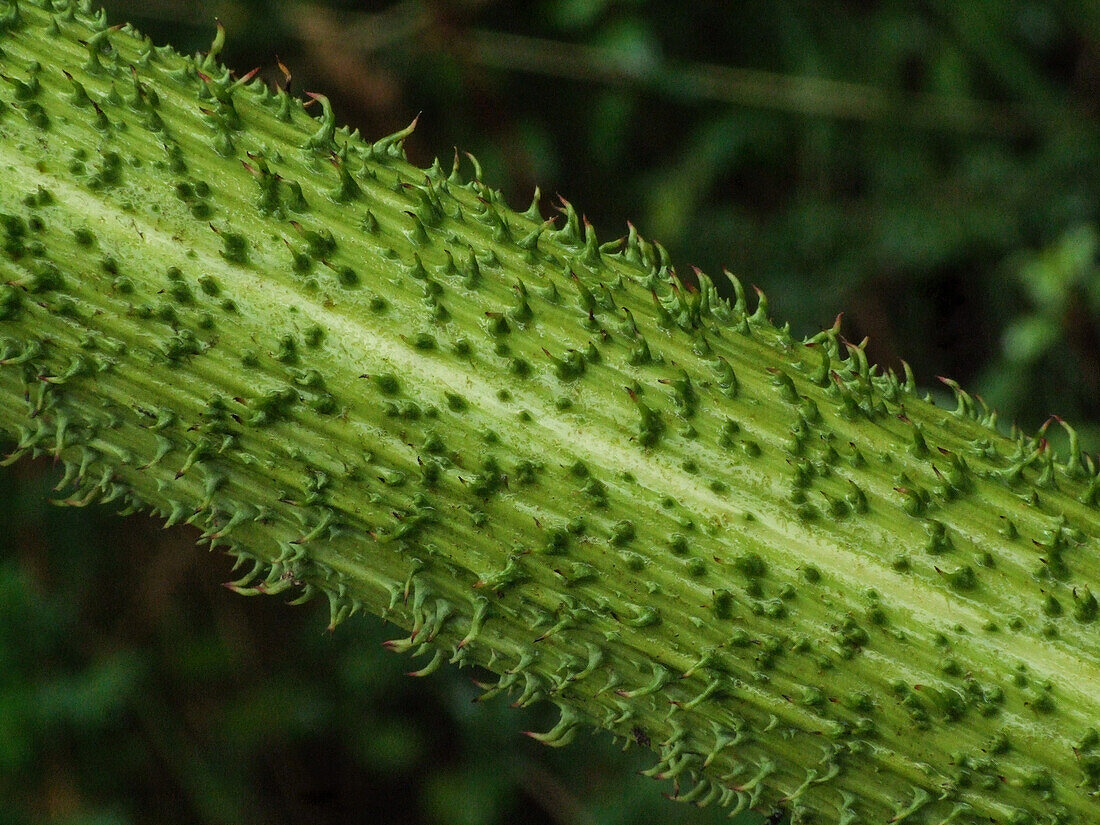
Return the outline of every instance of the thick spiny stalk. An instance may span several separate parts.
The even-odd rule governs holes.
[[[763,294],[750,306],[736,280],[730,305],[702,272],[681,280],[660,248],[635,233],[605,245],[566,201],[545,221],[538,200],[519,214],[479,180],[439,166],[415,169],[401,151],[409,129],[372,144],[338,127],[326,99],[317,120],[285,92],[230,74],[211,54],[185,59],[68,2],[0,3],[0,426],[17,443],[11,455],[46,454],[65,464],[68,504],[105,501],[203,527],[206,540],[247,562],[236,591],[330,599],[333,625],[358,610],[385,616],[408,633],[389,646],[413,654],[422,675],[446,662],[482,664],[500,677],[486,692],[560,705],[562,720],[539,740],[565,745],[580,725],[600,726],[659,751],[652,775],[673,780],[681,799],[789,812],[797,822],[1090,823],[1100,818],[1100,640],[1096,632],[1100,531],[1097,466],[1071,443],[1068,459],[1058,462],[1043,435],[1001,437],[992,414],[956,386],[957,410],[943,411],[915,394],[912,378],[880,373],[835,327],[803,342],[771,324]]]

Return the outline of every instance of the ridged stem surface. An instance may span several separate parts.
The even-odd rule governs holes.
[[[568,202],[516,212],[475,176],[409,165],[400,147],[409,129],[374,143],[338,128],[327,100],[311,95],[312,118],[298,99],[219,66],[216,52],[186,59],[69,2],[0,3],[0,427],[17,444],[10,456],[49,455],[66,466],[66,503],[109,502],[202,526],[207,540],[246,562],[237,591],[330,599],[333,625],[358,610],[385,616],[408,634],[391,642],[426,674],[445,662],[484,665],[519,705],[546,699],[561,707],[561,723],[538,739],[564,745],[579,725],[597,725],[659,752],[653,775],[674,780],[681,799],[789,812],[795,821],[854,823],[1091,823],[1100,819],[1100,638],[1097,633],[1100,531],[1097,464],[1076,449],[1059,461],[1042,434],[1003,437],[985,406],[956,388],[957,410],[942,410],[915,393],[912,378],[881,373],[834,328],[802,342],[770,322],[765,297],[725,301],[704,273],[679,278],[661,249],[635,233],[604,245]]]

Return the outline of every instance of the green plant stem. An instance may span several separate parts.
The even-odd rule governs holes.
[[[1095,633],[1100,518],[1097,465],[1075,447],[1058,461],[1043,436],[1000,436],[992,414],[958,388],[953,412],[917,396],[912,378],[880,373],[835,327],[803,342],[771,323],[762,293],[751,307],[737,281],[729,304],[704,273],[678,278],[661,249],[635,233],[605,245],[564,200],[559,222],[544,220],[537,200],[521,215],[477,178],[404,160],[405,130],[373,144],[338,128],[327,101],[313,95],[316,119],[295,99],[218,66],[221,30],[209,55],[186,59],[64,2],[0,4],[0,285],[0,428],[17,442],[11,456],[48,455],[66,466],[65,504],[105,501],[202,526],[205,539],[248,565],[235,591],[330,599],[333,626],[359,610],[387,617],[408,634],[389,643],[425,675],[445,663],[483,665],[498,676],[485,695],[508,692],[519,705],[547,699],[562,708],[559,725],[535,738],[561,746],[583,725],[599,726],[659,752],[652,774],[672,781],[678,798],[790,813],[796,821],[970,823],[1093,822],[1100,769],[1100,644]]]

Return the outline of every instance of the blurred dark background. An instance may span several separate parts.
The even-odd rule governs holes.
[[[242,73],[258,65],[270,80],[282,79],[278,59],[293,72],[293,89],[328,94],[343,120],[377,137],[422,116],[408,153],[418,163],[470,150],[514,206],[525,208],[534,187],[569,197],[609,240],[625,232],[627,219],[666,245],[677,263],[715,273],[724,267],[768,292],[775,316],[803,336],[831,323],[841,310],[848,339],[872,338],[868,351],[884,367],[897,368],[904,356],[928,391],[939,393],[937,375],[951,376],[1029,430],[1056,413],[1077,424],[1087,449],[1100,450],[1100,234],[1100,5],[1087,0],[967,0],[670,3],[653,0],[481,0],[297,3],[274,0],[112,0],[109,15],[189,52],[208,49],[217,17],[230,32],[223,60]],[[598,736],[583,736],[564,752],[542,748],[518,732],[546,724],[545,710],[514,711],[502,699],[477,705],[468,670],[408,679],[409,661],[381,650],[388,631],[372,619],[354,619],[329,635],[325,605],[288,608],[277,599],[242,599],[217,586],[231,577],[229,559],[195,546],[195,533],[97,510],[64,510],[48,503],[56,478],[49,462],[21,463],[0,472],[0,822],[62,825],[399,822],[428,825],[694,823],[728,821],[722,812],[666,802],[670,787],[636,775],[651,762]]]

